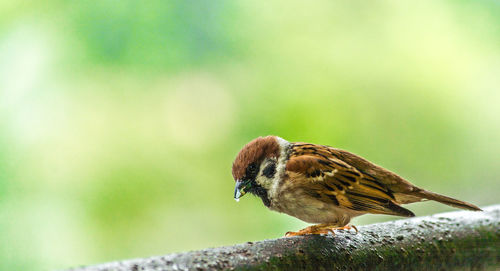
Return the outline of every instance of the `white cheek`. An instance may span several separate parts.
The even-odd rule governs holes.
[[[256,182],[261,186],[266,189],[270,189],[268,188],[272,187],[272,180],[264,176],[259,174],[256,179]]]
[[[263,174],[264,169],[270,164],[272,163],[276,163],[276,161],[272,160],[266,160],[262,165],[260,170],[259,173],[256,178],[256,182],[264,188],[268,190],[272,189],[273,186],[276,181],[278,175],[276,172],[272,179],[267,177]]]
[[[264,188],[268,190],[268,195],[271,200],[277,195],[280,183],[285,174],[287,160],[288,156],[288,152],[290,148],[291,143],[281,138],[277,137],[280,148],[280,155],[278,160],[274,159],[267,159],[263,162],[261,167],[259,173],[256,178],[256,182]],[[275,163],[276,165],[275,173],[273,177],[269,178],[263,175],[264,169],[271,163]]]

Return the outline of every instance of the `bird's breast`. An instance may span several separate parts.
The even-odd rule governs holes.
[[[288,214],[309,223],[325,223],[336,224],[340,226],[345,226],[353,215],[348,210],[340,208],[339,207],[327,202],[321,201],[309,195],[299,188],[297,189],[284,189],[275,194],[271,201],[270,209],[276,211]]]

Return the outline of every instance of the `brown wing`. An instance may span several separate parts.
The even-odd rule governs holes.
[[[404,216],[415,216],[412,212],[396,204],[394,195],[390,188],[373,177],[362,173],[360,170],[335,156],[332,152],[332,148],[324,146],[304,143],[295,143],[292,147],[292,151],[286,168],[288,172],[294,175],[294,179],[300,179],[303,183],[303,189],[312,196],[337,205],[340,207],[363,212]]]
[[[470,203],[456,199],[433,192],[417,187],[408,181],[393,172],[376,165],[361,157],[350,152],[330,147],[321,146],[327,148],[329,153],[333,156],[347,163],[362,172],[366,179],[370,179],[380,183],[393,193],[396,202],[401,204],[417,202],[425,200],[432,200],[458,208],[476,211],[480,211],[481,209]]]

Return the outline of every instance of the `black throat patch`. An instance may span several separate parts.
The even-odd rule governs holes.
[[[266,207],[270,207],[271,203],[269,198],[268,195],[268,191],[264,188],[255,182],[255,180],[253,180],[252,183],[252,185],[248,192],[261,198],[261,199],[263,203]]]

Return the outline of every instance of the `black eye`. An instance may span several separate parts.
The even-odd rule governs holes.
[[[256,167],[255,163],[251,163],[247,168],[247,175],[250,176],[255,176],[257,173],[257,165]]]

